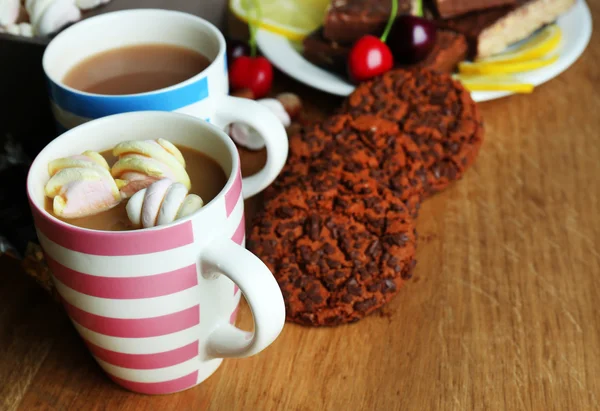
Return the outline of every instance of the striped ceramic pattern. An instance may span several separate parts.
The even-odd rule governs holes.
[[[194,386],[217,368],[222,360],[206,358],[201,336],[211,332],[202,327],[203,310],[200,304],[201,296],[198,252],[190,252],[191,248],[198,247],[194,233],[202,233],[196,218],[158,230],[151,230],[107,233],[75,229],[43,216],[33,209],[39,238],[54,276],[54,281],[67,313],[97,361],[114,381],[130,390],[151,394],[175,392]],[[211,208],[222,214],[227,237],[242,246],[245,242],[244,207],[241,189],[241,177],[239,173],[226,194],[213,200],[221,203]],[[235,322],[240,295],[239,288],[222,274],[217,281],[226,281],[229,298],[221,295],[218,317],[225,317],[224,321]]]

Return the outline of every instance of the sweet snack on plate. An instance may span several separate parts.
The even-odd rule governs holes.
[[[425,165],[425,173],[422,177],[427,194],[432,194],[445,188],[453,181],[459,179],[474,161],[483,142],[484,130],[481,115],[469,92],[449,75],[437,73],[426,69],[393,70],[374,80],[363,83],[348,97],[343,106],[342,111],[356,118],[365,114],[371,114],[395,122],[403,133],[409,136],[419,148],[419,152]]]
[[[397,63],[397,67],[408,68],[413,67],[421,67],[428,68],[442,72],[453,72],[459,63],[467,57],[468,47],[465,37],[463,35],[447,30],[438,30],[435,43],[430,53],[421,61],[415,64],[405,64]],[[314,64],[342,75],[346,75],[346,67],[348,55],[351,46],[326,40],[322,35],[322,29],[319,29],[304,39],[303,46],[303,56]]]
[[[145,228],[168,224],[174,221],[185,217],[199,210],[204,204],[202,198],[194,194],[188,194],[188,188],[182,184],[174,182],[168,179],[163,179],[155,182],[146,188],[136,192],[129,200],[126,206],[127,215],[132,224]]]
[[[574,4],[576,0],[517,0],[516,5],[495,8],[471,13],[446,20],[441,19],[437,22],[439,27],[450,29],[465,35],[469,44],[471,58],[484,58],[504,51],[509,45],[526,38],[543,26],[554,21]]]
[[[346,75],[346,66],[348,55],[350,51],[351,45],[334,41],[328,40],[323,36],[323,28],[321,27],[305,37],[303,41],[303,56],[309,61],[316,65],[338,73],[342,75]]]
[[[335,173],[342,171],[353,173],[365,172],[368,176],[392,191],[406,205],[412,216],[416,216],[425,190],[425,168],[419,153],[419,147],[406,135],[401,132],[396,123],[373,115],[361,115],[354,117],[347,115],[336,115],[322,122],[308,126],[290,136],[290,147],[288,163],[277,180],[272,184],[276,189],[280,185],[287,186],[296,179],[313,175],[318,161],[326,161],[330,167],[336,167]]]
[[[185,161],[179,149],[167,140],[158,138],[157,140],[131,141],[122,142],[113,149],[113,153],[118,159],[112,167],[111,173],[114,178],[122,180],[121,194],[123,198],[127,198],[140,190],[149,186],[153,183],[164,178],[183,184],[189,191],[191,183],[185,168]]]
[[[468,52],[468,45],[464,36],[454,32],[446,30],[438,30],[434,46],[430,53],[421,61],[413,65],[398,65],[399,67],[406,68],[416,67],[419,68],[426,68],[443,73],[451,73],[455,70],[459,63],[466,59]]]
[[[389,0],[332,0],[332,1],[326,12],[323,29],[323,35],[325,39],[340,43],[352,43],[366,35],[373,35],[377,36],[381,35],[390,15],[392,2]],[[410,14],[416,12],[416,1],[412,0],[399,0],[397,15],[404,14]]]
[[[45,193],[48,198],[53,199],[53,211],[55,215],[64,218],[81,218],[108,210],[119,204],[121,198],[117,184],[110,174],[107,162],[100,154],[92,151],[87,151],[82,154],[58,159],[49,163],[48,170],[50,178],[45,187]]]
[[[434,0],[433,2],[435,10],[440,18],[449,18],[465,14],[470,12],[502,6],[512,5],[516,3],[517,0]]]
[[[330,169],[327,160],[318,160],[319,164],[308,177],[286,187],[267,200],[250,234],[248,248],[262,259],[275,275],[284,296],[288,321],[315,326],[331,326],[358,321],[386,303],[398,292],[405,279],[410,279],[415,263],[416,234],[413,221],[403,203],[390,191],[368,176],[366,171],[358,172],[334,171]]]

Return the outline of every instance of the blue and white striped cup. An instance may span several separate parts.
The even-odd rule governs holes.
[[[281,170],[287,158],[288,142],[284,127],[275,115],[267,108],[251,100],[228,96],[228,81],[226,57],[226,42],[221,32],[208,21],[186,13],[159,9],[136,9],[103,14],[77,23],[63,31],[49,43],[43,57],[43,66],[48,82],[52,110],[60,133],[94,119],[126,112],[139,111],[171,111],[183,113],[205,120],[223,129],[233,122],[245,123],[256,129],[265,141],[267,160],[264,168],[258,173],[244,180],[244,196],[249,197],[259,192],[271,183]],[[150,92],[126,95],[103,95],[79,91],[64,84],[63,79],[70,69],[86,58],[107,50],[139,44],[154,44],[159,43],[186,47],[200,52],[210,60],[211,64],[202,72],[187,80],[176,85]]]

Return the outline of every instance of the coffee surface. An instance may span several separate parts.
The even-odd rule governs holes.
[[[225,173],[216,161],[199,151],[182,146],[177,146],[181,152],[186,162],[186,170],[190,178],[192,185],[190,193],[199,195],[203,200],[205,205],[217,196],[226,184],[227,180]],[[112,231],[124,231],[139,228],[132,225],[127,216],[126,209],[127,200],[123,201],[116,207],[93,216],[74,219],[64,219],[56,216],[53,212],[53,199],[46,198],[45,208],[48,212],[61,220],[73,225],[90,229]],[[110,150],[101,153],[105,158],[111,167],[116,160]]]
[[[172,86],[187,80],[204,70],[211,63],[206,57],[197,51],[178,46],[162,44],[143,44],[113,49],[90,56],[70,69],[63,79],[64,84],[75,89],[85,92],[106,95],[116,95],[135,94],[153,91]]]

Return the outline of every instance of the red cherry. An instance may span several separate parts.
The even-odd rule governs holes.
[[[271,64],[265,57],[255,57],[241,56],[234,60],[229,71],[229,82],[233,91],[245,88],[251,89],[256,99],[264,97],[268,94],[271,88],[273,77],[273,69]]]
[[[359,39],[353,46],[349,54],[348,61],[348,71],[351,80],[356,83],[366,80],[384,73],[390,70],[394,64],[392,53],[386,44],[376,37],[371,35],[367,35]]]

